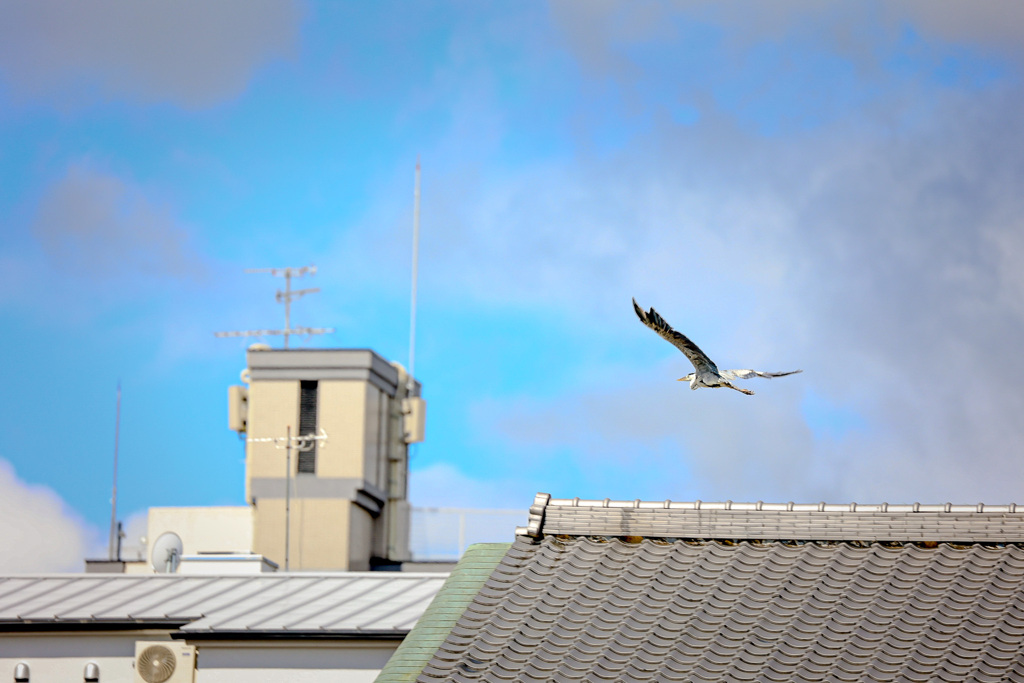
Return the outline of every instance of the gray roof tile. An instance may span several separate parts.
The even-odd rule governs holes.
[[[529,523],[418,680],[454,680],[851,681],[874,680],[1024,680],[1024,506],[856,505],[551,500],[541,493],[531,508]]]

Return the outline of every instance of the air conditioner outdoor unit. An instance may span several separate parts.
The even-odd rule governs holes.
[[[241,433],[247,433],[248,407],[248,389],[244,386],[234,385],[228,387],[229,419],[229,428],[234,431]]]
[[[134,665],[135,673],[135,683],[194,683],[194,678],[196,663],[196,647],[175,641],[137,641]]]
[[[402,400],[402,410],[404,418],[404,439],[405,443],[418,443],[424,441],[425,435],[426,401],[418,397],[410,397]]]

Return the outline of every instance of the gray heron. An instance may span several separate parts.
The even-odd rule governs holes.
[[[677,381],[688,381],[692,390],[702,387],[714,388],[727,387],[748,395],[754,395],[753,391],[734,386],[729,380],[746,379],[757,377],[769,378],[785,376],[802,372],[802,370],[783,372],[765,372],[748,369],[719,370],[714,362],[695,344],[687,337],[670,326],[653,307],[645,313],[633,298],[633,307],[641,322],[680,350],[693,364],[695,371]]]

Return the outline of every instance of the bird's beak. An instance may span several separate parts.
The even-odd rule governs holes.
[[[679,378],[675,381],[689,381],[689,378],[687,377],[681,377],[683,378]]]

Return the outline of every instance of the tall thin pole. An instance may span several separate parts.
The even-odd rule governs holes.
[[[289,334],[291,329],[290,324],[290,313],[291,291],[290,283],[291,277],[291,268],[285,268],[285,281],[286,283],[284,301],[286,321],[284,335],[284,348],[288,350]]]
[[[118,379],[117,388],[114,457],[113,474],[112,507],[108,557],[111,560],[120,559],[119,543],[119,532],[117,520],[117,484],[118,462],[119,438],[119,429],[121,402],[121,391],[120,382]]]
[[[458,534],[458,557],[461,557],[465,547],[465,527],[466,518],[465,511],[460,511],[459,515]]]
[[[290,464],[291,458],[291,447],[290,425],[287,427],[286,454],[286,485],[285,508],[286,518],[285,541],[285,572],[289,571],[290,535],[290,486],[291,468]]]
[[[414,197],[413,244],[412,270],[411,303],[410,338],[409,349],[409,382],[410,388],[414,380],[415,344],[415,337],[417,293],[419,234],[420,212],[420,182],[421,172],[419,156],[417,159],[415,174]]]

